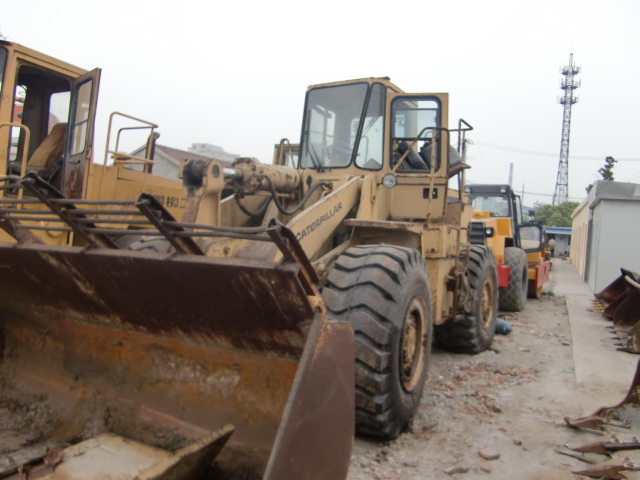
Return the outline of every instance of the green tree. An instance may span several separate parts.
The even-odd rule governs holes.
[[[546,204],[536,203],[535,206],[534,217],[534,221],[539,222],[546,226],[567,227],[571,227],[571,215],[578,205],[578,202],[566,202],[557,206]]]
[[[608,155],[605,159],[605,165],[598,170],[598,172],[601,176],[602,180],[609,181],[614,181],[613,167],[617,161],[614,157]],[[586,190],[588,194],[593,186],[593,183],[587,186]]]

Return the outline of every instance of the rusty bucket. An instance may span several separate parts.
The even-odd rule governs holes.
[[[155,476],[131,469],[130,478],[199,478],[212,461],[219,478],[344,478],[348,468],[354,428],[354,334],[349,324],[328,320],[322,304],[313,302],[308,287],[301,280],[299,264],[216,258],[185,254],[166,254],[100,248],[62,247],[21,243],[0,245],[0,326],[2,353],[0,368],[0,454],[16,458],[35,447],[62,444],[61,462],[54,468],[74,470],[70,459],[83,457],[89,449],[114,452],[114,446],[96,448],[97,442],[117,442],[125,457],[140,449],[150,448],[169,452],[147,466]]]

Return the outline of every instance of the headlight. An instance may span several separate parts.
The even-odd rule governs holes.
[[[382,182],[383,186],[387,188],[392,188],[396,186],[397,184],[397,178],[394,174],[390,173],[388,173],[383,177]]]

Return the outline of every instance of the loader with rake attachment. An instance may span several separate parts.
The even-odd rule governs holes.
[[[188,161],[184,166],[185,212],[178,220],[151,194],[114,204],[71,198],[32,171],[16,183],[23,197],[45,206],[31,213],[6,196],[0,204],[6,231],[15,233],[13,242],[0,243],[0,324],[3,347],[0,400],[6,410],[34,412],[31,424],[11,424],[1,411],[6,452],[24,452],[29,446],[61,442],[59,459],[39,465],[57,472],[89,457],[84,453],[107,438],[125,445],[117,451],[128,456],[130,450],[152,450],[163,457],[130,478],[201,478],[208,464],[210,478],[346,478],[354,432],[390,440],[406,429],[417,409],[425,383],[433,340],[454,351],[477,353],[490,347],[495,330],[498,296],[496,261],[489,247],[470,243],[469,227],[473,212],[464,191],[465,135],[472,128],[461,119],[455,129],[448,126],[448,94],[406,94],[386,78],[367,78],[308,87],[295,169],[280,162],[269,166],[251,158],[237,158],[230,168],[216,159]],[[72,231],[75,245],[49,245],[32,233],[30,214],[53,231]],[[449,183],[456,183],[456,196],[449,196]],[[97,449],[115,455],[116,447]],[[223,199],[224,188],[235,192]]]
[[[112,112],[109,117],[106,144],[103,156],[96,154],[94,138],[101,69],[88,71],[16,43],[0,41],[0,163],[0,176],[4,182],[4,188],[0,189],[0,198],[15,200],[16,208],[40,212],[44,207],[32,197],[22,199],[23,191],[16,183],[28,173],[34,173],[56,187],[65,198],[94,202],[95,208],[101,208],[100,199],[111,200],[111,209],[122,209],[128,200],[135,199],[142,192],[153,193],[173,215],[180,217],[184,209],[184,196],[182,182],[177,178],[167,178],[153,174],[155,145],[159,135],[156,124],[121,112]],[[33,215],[24,219],[34,236],[46,243],[52,245],[75,244],[72,230],[49,229],[51,218],[40,219]],[[0,241],[13,241],[15,232],[4,232],[12,225],[0,218]],[[137,156],[126,152],[127,145],[143,146]],[[120,221],[132,222],[132,218],[122,217]],[[123,205],[116,203],[115,199],[124,201]]]

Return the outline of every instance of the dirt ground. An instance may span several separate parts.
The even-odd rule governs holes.
[[[379,479],[503,479],[507,480],[554,479],[586,479],[570,472],[589,466],[579,460],[554,452],[555,448],[567,443],[582,443],[594,439],[595,435],[566,427],[562,418],[579,416],[581,412],[576,387],[571,346],[571,333],[564,298],[545,292],[540,300],[529,300],[524,312],[502,316],[514,326],[509,336],[496,335],[491,349],[476,356],[456,354],[435,350],[420,408],[411,429],[392,442],[382,443],[360,438],[356,438],[348,480]]]

